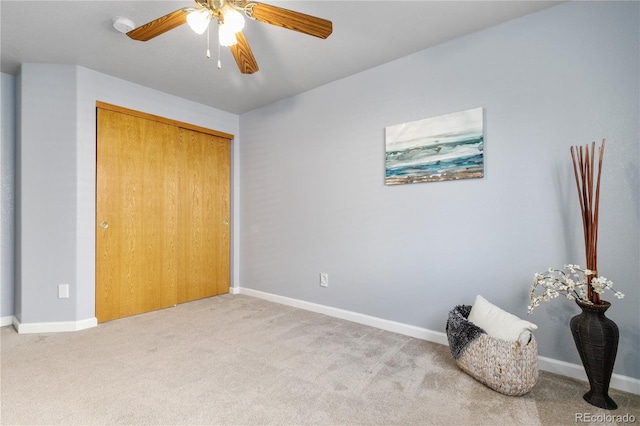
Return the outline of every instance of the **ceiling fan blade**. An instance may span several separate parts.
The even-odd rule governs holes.
[[[261,3],[256,3],[247,7],[247,15],[259,21],[296,31],[324,39],[326,39],[332,32],[332,22],[328,20],[270,5]]]
[[[170,13],[132,30],[126,33],[131,38],[140,41],[147,41],[153,38],[177,27],[187,22],[186,18],[191,9],[187,8],[183,8]]]
[[[231,46],[230,49],[242,74],[253,74],[259,70],[256,60],[248,43],[242,32],[238,32],[236,35],[237,43]]]

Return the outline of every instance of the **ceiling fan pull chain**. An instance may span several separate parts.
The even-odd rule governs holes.
[[[210,36],[209,25],[207,28],[207,44],[206,57],[209,58],[210,58]]]

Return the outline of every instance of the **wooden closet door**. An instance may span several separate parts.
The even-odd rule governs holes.
[[[180,303],[229,292],[230,236],[229,232],[230,140],[203,129],[169,120],[136,112],[123,113],[121,107],[114,110],[98,108],[96,227],[96,317],[100,322],[168,307]]]
[[[177,202],[178,184],[176,154],[178,129],[173,126],[98,108],[97,160],[96,289],[96,317],[100,322],[176,305],[178,271],[176,257],[177,246],[178,206]]]
[[[188,129],[180,129],[179,164],[180,182],[178,200],[179,211],[178,236],[179,253],[178,264],[179,276],[178,303],[194,300],[229,292],[229,203],[230,145],[228,140]]]

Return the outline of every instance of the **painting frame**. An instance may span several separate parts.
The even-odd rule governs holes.
[[[385,127],[385,185],[399,185],[404,184],[480,178],[484,177],[484,107],[480,107]]]

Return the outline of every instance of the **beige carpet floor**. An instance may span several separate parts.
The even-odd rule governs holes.
[[[524,397],[510,397],[494,392],[459,370],[451,356],[448,347],[242,295],[223,295],[159,311],[104,323],[93,329],[69,333],[17,335],[12,327],[1,328],[1,425],[88,424],[206,425],[299,424],[338,425],[364,424],[405,425],[574,425],[578,416],[590,415],[591,424],[616,424],[615,418],[603,416],[634,416],[636,424],[640,422],[640,396],[613,390],[611,394],[621,408],[608,412],[587,404],[582,398],[588,384],[543,372],[536,387]]]

